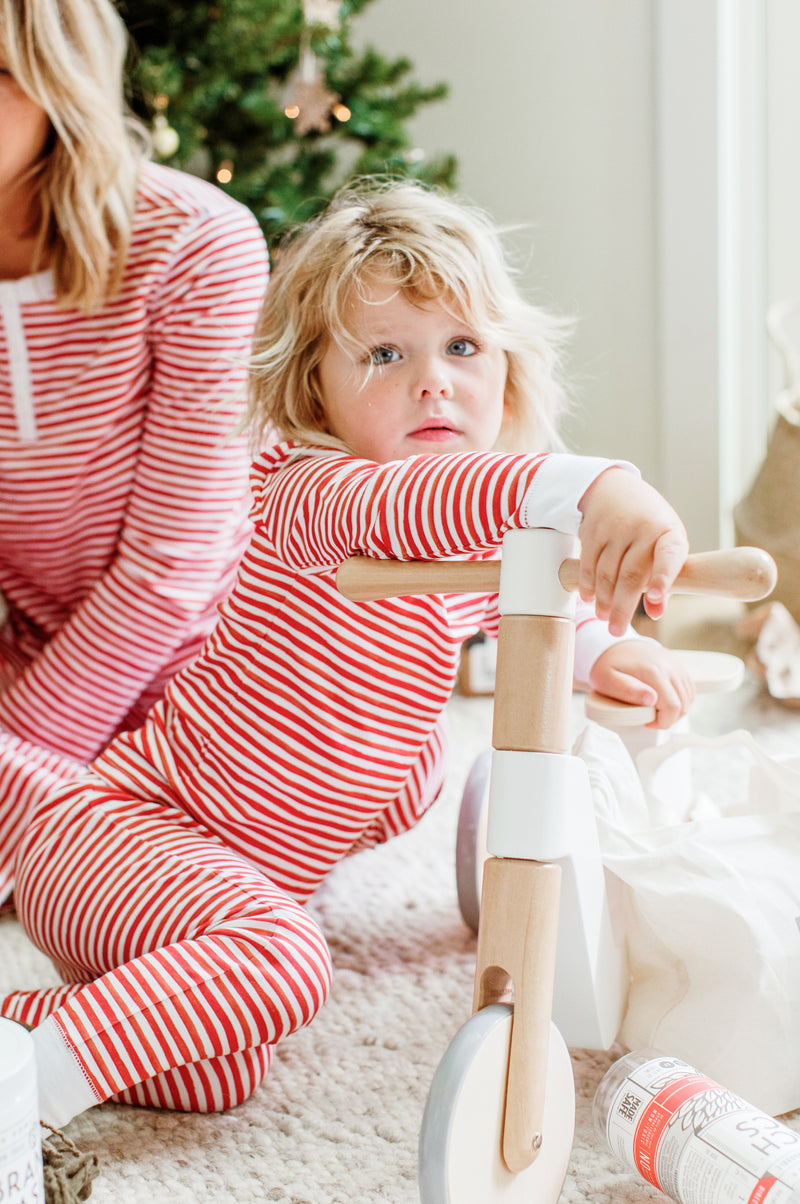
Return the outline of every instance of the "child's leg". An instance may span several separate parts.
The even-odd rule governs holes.
[[[222,1111],[247,1099],[264,1079],[271,1061],[273,1045],[262,1045],[231,1054],[177,1067],[137,1084],[111,1097],[116,1102],[192,1112]],[[83,987],[79,984],[35,991],[16,991],[0,999],[0,1015],[34,1029]],[[89,1107],[95,1102],[92,1094]]]
[[[263,1045],[220,1057],[189,1064],[164,1072],[111,1097],[115,1102],[192,1112],[222,1111],[249,1098],[265,1077],[271,1061],[273,1045]]]
[[[5,1018],[22,1024],[29,1028],[37,1027],[73,995],[82,989],[82,983],[49,988],[45,988],[35,991],[16,991],[0,998],[0,1015]]]
[[[80,776],[86,770],[79,763],[5,732],[0,732],[0,900],[7,899],[13,888],[13,868],[18,849],[38,803],[57,788]]]
[[[153,1092],[190,1100],[195,1092],[201,1109],[231,1106],[252,1091],[254,1074],[268,1059],[254,1053],[309,1021],[323,1003],[330,983],[330,959],[324,939],[307,912],[241,858],[216,842],[185,814],[154,803],[138,802],[85,786],[61,792],[59,806],[46,810],[25,841],[17,868],[16,900],[20,918],[34,942],[53,959],[66,982],[87,984],[60,1005],[35,1035],[45,1064],[39,1072],[46,1094],[49,1064],[54,1068],[53,1093],[58,1096],[71,1068],[75,1071],[77,1111],[87,1106],[86,1083],[97,1101],[115,1097],[137,1084],[193,1064],[198,1075],[174,1075],[153,1085]],[[66,1124],[68,1107],[62,1097],[57,1102],[57,1123]],[[19,1014],[21,992],[7,1002]],[[44,992],[31,992],[30,1007],[36,1006]],[[254,1051],[248,1059],[228,1059],[242,1051]]]

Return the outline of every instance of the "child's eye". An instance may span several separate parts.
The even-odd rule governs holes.
[[[393,348],[385,346],[381,346],[375,348],[370,351],[370,362],[375,365],[381,365],[396,362],[399,358],[399,353]]]
[[[448,346],[448,352],[453,355],[457,356],[466,357],[476,354],[479,349],[477,344],[474,340],[466,338],[461,338],[452,341]]]

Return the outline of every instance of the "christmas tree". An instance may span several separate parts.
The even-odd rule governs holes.
[[[224,0],[176,5],[159,0],[121,0],[120,9],[133,43],[128,75],[130,107],[152,128],[156,159],[210,178],[254,211],[270,243],[288,226],[316,213],[341,183],[364,174],[411,175],[442,186],[453,185],[456,163],[451,155],[430,161],[411,145],[405,124],[420,106],[445,97],[447,89],[443,82],[426,87],[409,79],[413,65],[405,58],[388,60],[371,47],[355,52],[350,41],[350,22],[371,0]]]

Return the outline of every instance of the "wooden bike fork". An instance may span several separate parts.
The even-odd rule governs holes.
[[[484,865],[473,1010],[513,998],[514,1006],[504,1120],[502,1156],[510,1172],[520,1172],[534,1160],[543,1142],[546,1075],[556,956],[561,868],[555,864],[504,857],[490,857]],[[492,743],[495,749],[566,754],[569,744],[574,628],[571,619],[510,614],[500,620]]]

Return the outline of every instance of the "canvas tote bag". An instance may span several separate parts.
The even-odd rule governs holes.
[[[765,458],[749,490],[734,508],[733,514],[737,544],[761,547],[772,555],[778,567],[778,583],[771,597],[785,605],[796,621],[800,623],[800,354],[793,346],[787,330],[790,320],[800,315],[800,301],[790,299],[770,308],[767,320],[768,332],[782,359],[784,385],[777,398],[775,423],[769,440]]]

